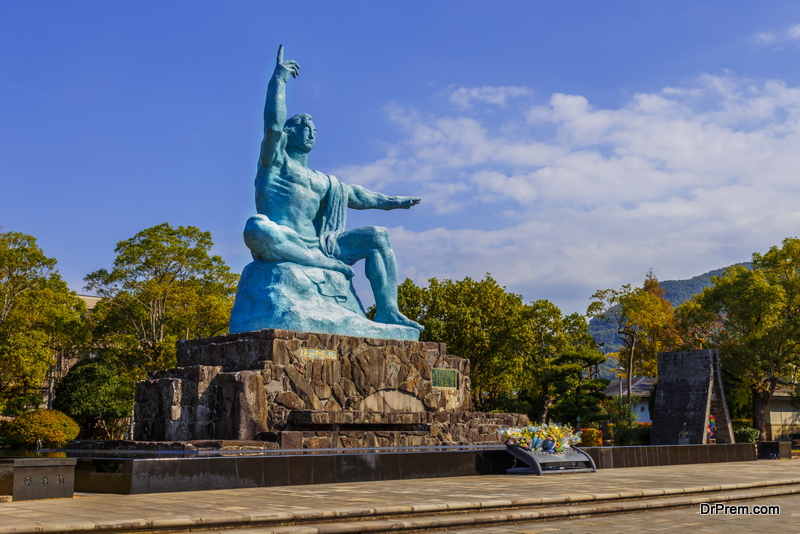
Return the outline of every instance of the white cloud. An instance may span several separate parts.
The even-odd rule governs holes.
[[[498,115],[504,124],[492,127],[472,117],[430,115],[392,103],[386,112],[402,131],[403,140],[392,147],[385,158],[348,169],[347,180],[402,188],[424,197],[418,213],[434,229],[416,232],[401,228],[390,230],[403,275],[422,283],[429,277],[449,278],[482,277],[485,271],[527,299],[550,298],[566,311],[585,311],[589,296],[597,289],[641,282],[650,266],[661,279],[686,278],[742,260],[800,232],[800,89],[775,79],[756,82],[727,73],[722,76],[702,75],[691,87],[671,87],[652,93],[635,95],[617,109],[598,108],[582,95],[557,94],[530,107],[522,126],[516,111]]]
[[[465,88],[463,87],[450,91],[448,97],[451,102],[462,108],[471,108],[476,104],[492,104],[498,106],[505,106],[508,99],[528,96],[532,96],[532,91],[525,87],[509,86],[502,86],[500,87],[485,87]]]
[[[767,32],[758,32],[754,34],[754,40],[759,43],[765,45],[771,45],[796,40],[800,40],[800,24],[797,24],[786,30],[775,30]]]

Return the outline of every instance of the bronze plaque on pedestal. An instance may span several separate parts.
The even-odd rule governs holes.
[[[457,389],[458,385],[458,377],[456,369],[444,368],[432,368],[432,388],[449,389]]]
[[[312,349],[303,347],[301,350],[301,357],[306,358],[334,359],[338,358],[336,350],[316,349]]]

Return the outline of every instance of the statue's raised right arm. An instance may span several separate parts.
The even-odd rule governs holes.
[[[264,139],[262,143],[260,159],[259,163],[261,167],[269,167],[282,164],[283,156],[286,143],[286,136],[283,131],[284,124],[286,120],[286,84],[290,76],[296,78],[299,74],[299,64],[291,60],[283,61],[284,47],[280,45],[277,56],[276,66],[268,86],[264,112]]]

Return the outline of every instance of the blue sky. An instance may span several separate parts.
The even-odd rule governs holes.
[[[422,196],[423,202],[413,210],[350,212],[349,228],[370,224],[389,227],[401,275],[423,285],[428,278],[480,278],[487,272],[528,301],[547,297],[567,312],[584,311],[594,290],[641,282],[649,267],[662,279],[686,278],[739,261],[800,233],[800,8],[797,2],[335,2],[241,2],[2,2],[0,12],[0,226],[34,235],[74,290],[81,291],[85,274],[112,264],[114,244],[154,224],[193,225],[212,233],[216,250],[236,272],[250,260],[240,235],[245,221],[254,211],[253,182],[262,128],[263,99],[279,43],[303,68],[288,88],[289,113],[310,112],[320,132],[309,166],[386,193]],[[362,274],[359,291],[366,303],[372,300]]]

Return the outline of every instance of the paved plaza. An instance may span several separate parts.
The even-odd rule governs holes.
[[[780,532],[800,531],[800,525],[794,520],[800,512],[800,462],[788,460],[753,462],[672,466],[600,470],[596,473],[546,476],[492,476],[443,478],[136,495],[78,494],[72,499],[0,503],[0,534],[39,532],[121,531],[133,529],[165,530],[170,529],[246,530],[253,534],[285,532],[308,533],[362,531],[363,519],[409,518],[404,529],[417,523],[432,532],[444,532],[440,527],[451,526],[450,532],[490,533],[575,532],[622,532],[691,530],[695,532],[741,531]],[[516,524],[479,524],[489,515],[515,514],[514,509],[562,511],[571,503],[574,510],[606,506],[587,513],[607,512],[586,517],[530,521]],[[781,516],[719,517],[699,516],[699,503],[739,499],[728,502],[747,505],[773,503],[780,505]],[[687,507],[620,513],[638,507],[687,505],[692,498],[698,502]],[[467,517],[473,517],[477,527],[467,530],[457,523]],[[339,517],[339,524],[326,522]],[[294,523],[303,523],[303,527],[289,526]],[[641,501],[642,496],[656,501]]]
[[[790,497],[761,499],[736,504],[757,505],[778,505],[780,509],[780,516],[753,515],[745,516],[741,515],[713,516],[700,514],[699,506],[668,510],[606,515],[576,519],[545,521],[523,524],[508,524],[483,528],[436,530],[428,531],[432,534],[523,534],[542,534],[573,533],[578,534],[601,533],[618,534],[690,532],[695,534],[728,532],[733,533],[764,534],[783,534],[800,532],[800,495]]]

